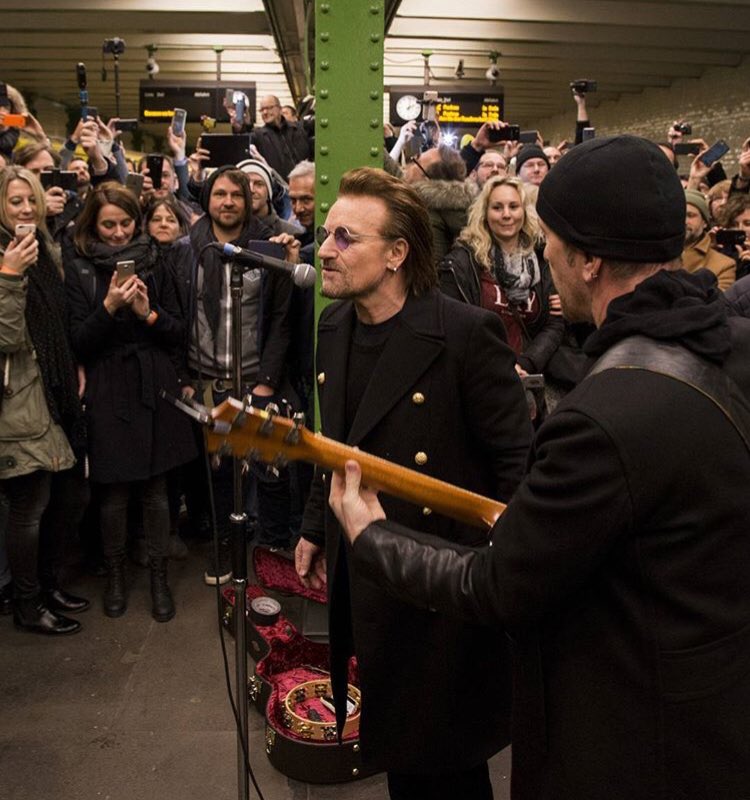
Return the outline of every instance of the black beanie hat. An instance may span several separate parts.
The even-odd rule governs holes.
[[[591,255],[622,261],[663,263],[679,257],[684,247],[685,231],[685,193],[675,169],[656,144],[631,134],[593,139],[576,146],[559,161],[540,185],[536,208],[542,221],[567,243]]]
[[[544,160],[548,168],[551,166],[548,157],[538,145],[534,144],[528,144],[523,146],[516,158],[516,175],[519,174],[522,164],[526,161],[533,158],[539,158]]]

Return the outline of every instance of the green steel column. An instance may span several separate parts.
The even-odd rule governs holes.
[[[315,36],[316,152],[316,204],[315,225],[323,224],[328,211],[335,200],[341,175],[349,169],[360,166],[383,167],[383,102],[384,0],[316,0]],[[327,300],[316,293],[316,322]]]

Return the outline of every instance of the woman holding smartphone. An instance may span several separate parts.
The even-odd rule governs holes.
[[[40,571],[49,575],[53,552],[61,542],[48,541],[40,554],[40,525],[51,496],[55,479],[73,466],[75,459],[68,437],[73,438],[82,421],[76,370],[66,331],[65,292],[61,268],[45,226],[44,191],[35,176],[26,169],[11,165],[0,173],[0,401],[0,490],[10,502],[6,544],[13,582],[14,623],[19,629],[50,635],[70,634],[80,630],[80,624],[58,612],[85,610],[89,602],[61,591],[58,586],[40,584]],[[53,537],[62,535],[60,531],[50,531]]]
[[[141,234],[141,211],[134,194],[118,183],[104,183],[89,194],[74,233],[76,255],[66,265],[72,343],[77,356],[86,369],[90,478],[98,490],[103,550],[108,576],[103,602],[105,615],[118,618],[127,608],[127,590],[124,570],[127,533],[127,508],[132,494],[141,503],[151,574],[152,617],[163,623],[174,617],[175,609],[166,574],[169,522],[165,473],[195,456],[194,438],[187,419],[159,397],[162,389],[175,396],[179,393],[177,374],[169,350],[183,346],[185,322],[181,319],[174,282],[164,270],[156,270],[157,247],[147,234]]]

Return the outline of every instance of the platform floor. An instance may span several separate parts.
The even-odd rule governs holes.
[[[65,587],[93,599],[92,609],[79,616],[84,628],[78,635],[53,640],[16,631],[10,617],[0,617],[0,799],[7,800],[230,800],[238,797],[235,727],[227,698],[218,629],[214,590],[202,582],[207,544],[191,541],[189,559],[170,564],[170,579],[177,606],[177,616],[167,624],[154,623],[149,614],[148,570],[129,564],[131,588],[128,612],[120,619],[109,619],[102,614],[100,597],[104,579],[80,574]],[[293,781],[274,769],[265,757],[262,718],[252,708],[249,715],[251,764],[266,800],[386,800],[385,776],[379,775],[351,784],[316,786]],[[496,800],[509,798],[509,751],[504,751],[490,762]],[[281,598],[285,613],[297,624],[301,619],[301,600]],[[227,636],[230,675],[234,676],[234,641]],[[250,798],[258,797],[251,785]]]

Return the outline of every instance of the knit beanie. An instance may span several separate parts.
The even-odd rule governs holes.
[[[268,193],[269,201],[273,194],[273,190],[272,186],[273,182],[270,170],[264,163],[256,159],[247,159],[238,163],[237,167],[245,173],[258,175],[264,180]]]
[[[656,144],[631,134],[592,139],[576,146],[561,159],[540,185],[536,209],[541,220],[565,242],[591,255],[623,261],[663,263],[679,257],[683,250],[685,234],[685,193],[675,169]]]
[[[691,205],[697,208],[706,223],[710,223],[710,218],[708,203],[706,198],[701,192],[694,190],[686,189],[685,192],[686,202]]]
[[[534,144],[524,145],[516,157],[516,176],[520,173],[521,166],[529,159],[538,158],[544,160],[548,168],[551,166],[548,157],[538,145]]]

